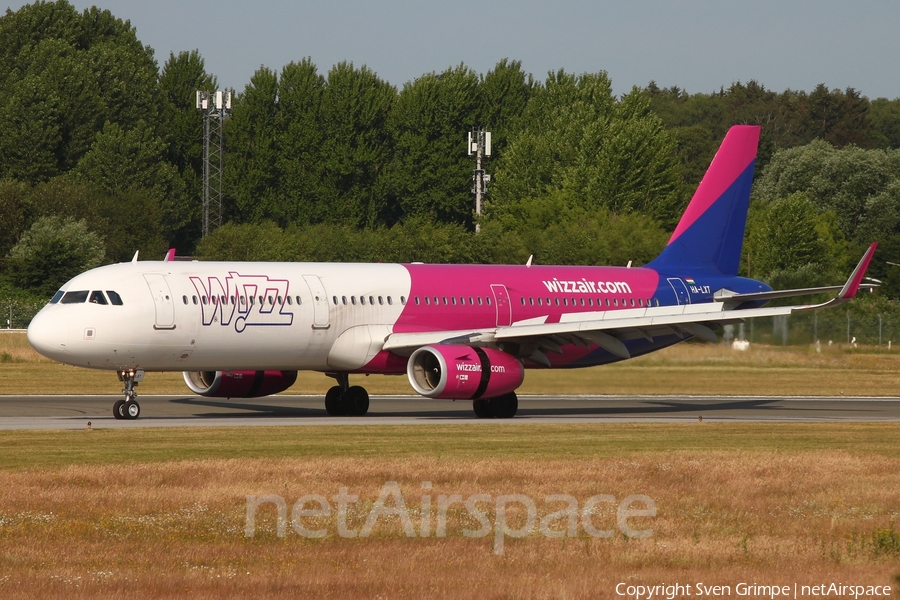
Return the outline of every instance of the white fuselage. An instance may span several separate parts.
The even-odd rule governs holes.
[[[370,342],[374,332],[382,343],[401,313],[410,289],[410,275],[401,265],[387,264],[152,262],[141,261],[98,268],[70,280],[63,292],[100,291],[107,303],[58,301],[42,308],[29,329],[29,341],[44,355],[75,366],[104,369],[187,370],[269,369],[352,370],[363,366],[381,347]],[[121,305],[113,304],[109,290],[121,297]]]

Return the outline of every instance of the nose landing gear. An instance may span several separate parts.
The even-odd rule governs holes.
[[[134,388],[143,378],[144,372],[140,370],[129,369],[127,370],[119,370],[117,373],[119,380],[124,382],[125,386],[122,391],[126,398],[117,401],[114,405],[113,410],[113,416],[117,419],[122,419],[133,420],[138,418],[140,414],[140,406],[136,400],[137,395]]]

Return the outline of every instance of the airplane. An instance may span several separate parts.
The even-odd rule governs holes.
[[[517,391],[528,368],[584,368],[636,357],[694,337],[715,342],[713,326],[825,308],[848,302],[859,290],[877,244],[872,243],[844,285],[776,291],[763,282],[737,276],[761,128],[754,126],[732,126],[663,251],[644,267],[564,266],[513,265],[289,263],[176,261],[172,249],[163,261],[133,261],[94,268],[67,281],[27,327],[28,342],[42,355],[65,364],[117,372],[124,396],[112,408],[116,419],[137,419],[141,413],[134,388],[148,371],[182,371],[187,388],[202,397],[255,398],[284,391],[294,384],[299,370],[319,371],[337,380],[324,399],[328,415],[365,415],[370,405],[367,390],[348,381],[351,374],[405,374],[414,392],[433,399],[471,400],[477,418],[512,418],[518,410]],[[770,299],[837,291],[831,299],[820,304],[766,307]]]

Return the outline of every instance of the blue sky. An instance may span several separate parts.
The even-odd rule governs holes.
[[[820,82],[832,88],[854,87],[868,97],[900,98],[900,3],[896,0],[756,0],[748,3],[725,0],[570,0],[518,2],[510,0],[331,0],[327,2],[277,0],[196,2],[192,0],[102,0],[96,5],[111,10],[116,17],[130,20],[142,42],[154,48],[161,66],[171,52],[198,49],[221,86],[242,90],[260,64],[279,71],[286,63],[309,56],[323,73],[342,59],[367,66],[398,88],[420,75],[463,63],[483,74],[504,57],[521,61],[525,70],[543,80],[549,70],[563,69],[575,73],[607,70],[618,95],[652,80],[665,87],[676,85],[692,93],[715,91],[734,82],[755,79],[771,90],[811,90]],[[93,4],[74,0],[78,10]],[[25,3],[8,4],[15,11]]]

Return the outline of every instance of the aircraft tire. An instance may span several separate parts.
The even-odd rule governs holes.
[[[369,406],[369,396],[366,390],[360,386],[352,386],[341,396],[341,402],[345,414],[351,416],[363,416],[367,413]]]
[[[125,404],[125,400],[118,400],[113,407],[113,415],[117,420],[121,420],[126,418],[123,408]]]
[[[325,398],[325,407],[326,411],[329,416],[344,416],[345,414],[341,398],[341,388],[338,386],[333,386],[327,391]]]
[[[126,419],[133,420],[137,419],[140,415],[140,405],[135,400],[130,400],[125,402],[123,406],[123,413]]]
[[[500,418],[513,418],[517,412],[518,404],[517,396],[513,391],[508,394],[489,399],[491,409],[495,417]]]
[[[490,403],[490,400],[486,399],[477,399],[473,401],[473,409],[477,418],[492,418],[495,416]]]

